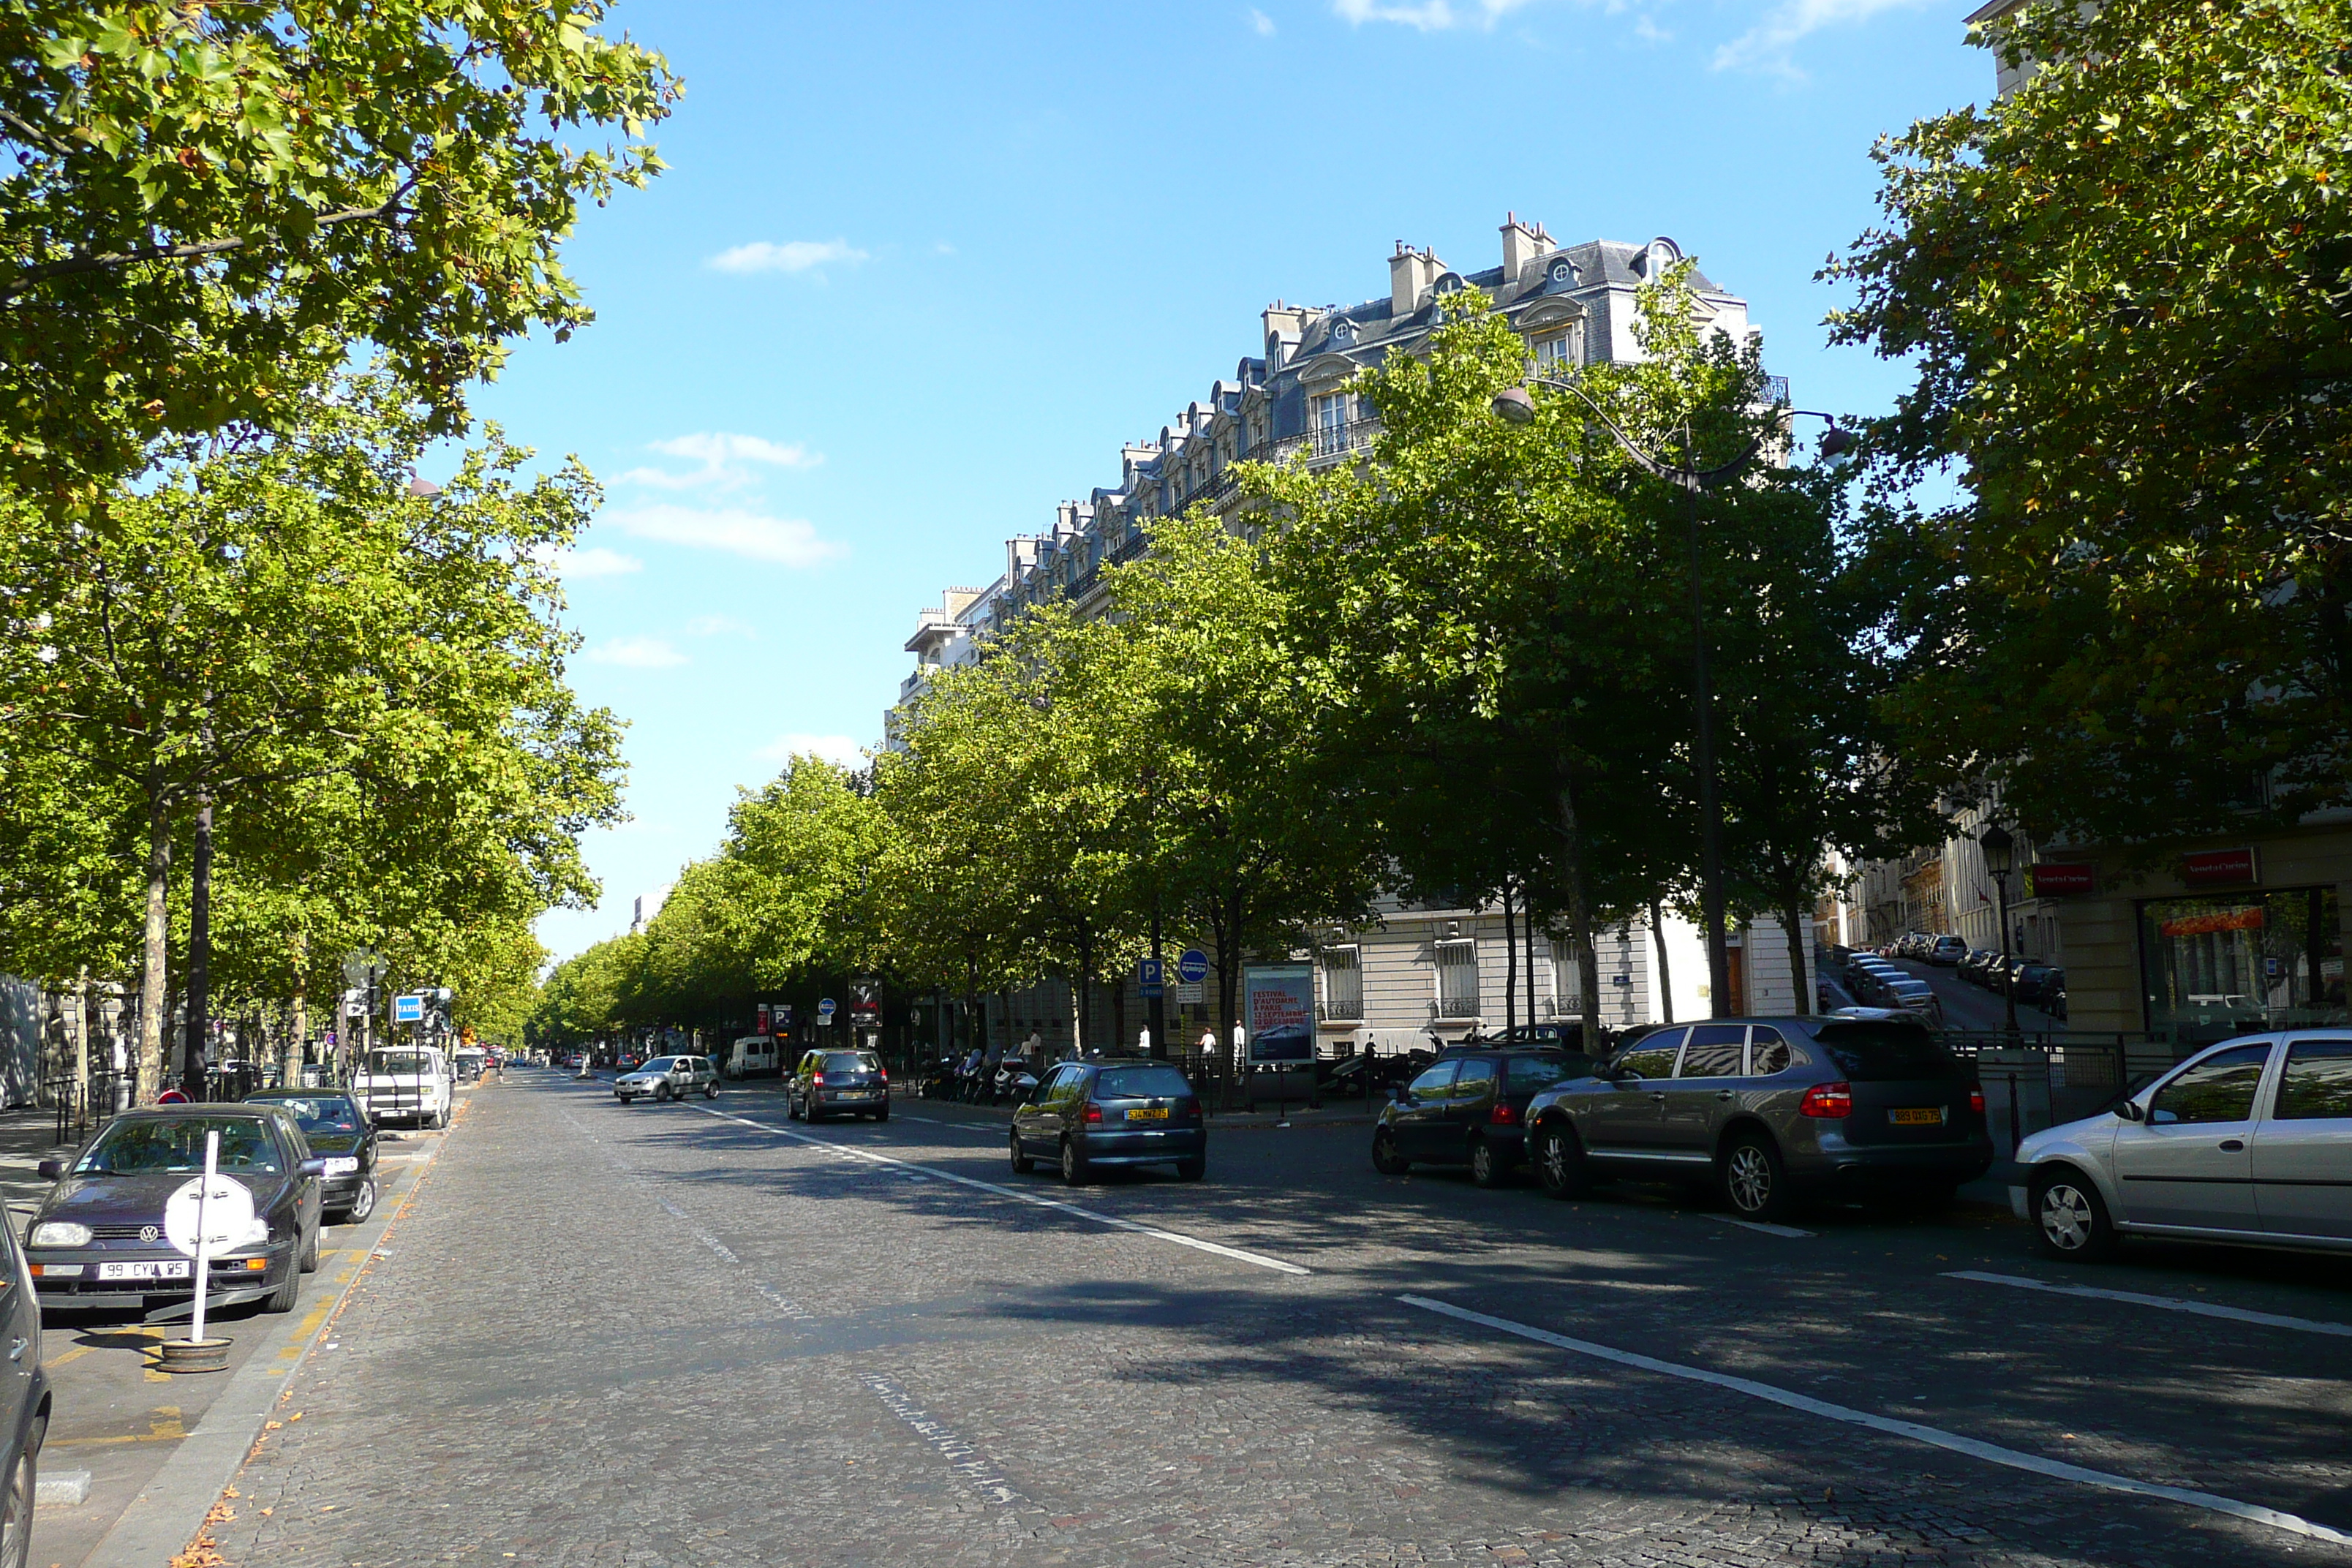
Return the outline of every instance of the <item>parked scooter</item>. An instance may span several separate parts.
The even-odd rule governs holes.
[[[1017,1105],[1025,1102],[1036,1088],[1038,1080],[1018,1058],[1009,1058],[1000,1065],[991,1088],[989,1104],[995,1105],[1010,1102]]]
[[[943,1057],[927,1065],[918,1081],[917,1093],[919,1098],[933,1100],[946,1100],[951,1097],[956,1079],[956,1062],[952,1057]]]

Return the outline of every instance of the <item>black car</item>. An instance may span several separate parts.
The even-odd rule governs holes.
[[[1537,1093],[1590,1074],[1593,1065],[1581,1055],[1547,1049],[1488,1047],[1449,1050],[1410,1083],[1400,1087],[1392,1101],[1383,1108],[1372,1135],[1371,1156],[1375,1168],[1385,1174],[1402,1174],[1416,1163],[1469,1166],[1474,1181],[1481,1186],[1497,1185],[1524,1157],[1527,1108]]]
[[[10,1226],[0,1224],[0,1335],[9,1342],[8,1358],[0,1363],[0,1464],[5,1464],[5,1489],[0,1490],[0,1568],[24,1568],[29,1560],[29,1540],[34,1521],[38,1457],[50,1418],[51,1396],[47,1373],[41,1363],[41,1312],[34,1281]]]
[[[321,1182],[322,1208],[341,1223],[360,1224],[369,1218],[377,1200],[378,1133],[362,1107],[351,1096],[337,1090],[279,1089],[246,1096],[246,1102],[278,1106],[295,1117],[310,1153],[326,1162]],[[0,1568],[6,1568],[5,1556],[0,1556]]]
[[[1205,1174],[1206,1128],[1202,1104],[1182,1071],[1171,1064],[1149,1058],[1064,1063],[1053,1068],[1028,1100],[1015,1109],[1009,1138],[1013,1172],[1026,1174],[1039,1158],[1056,1161],[1066,1184],[1084,1183],[1095,1167],[1172,1163],[1181,1180],[1198,1181]]]
[[[798,1118],[814,1124],[835,1113],[867,1115],[877,1121],[888,1121],[890,1109],[888,1073],[878,1055],[872,1050],[831,1048],[807,1050],[786,1087],[788,1119]]]
[[[164,1237],[164,1208],[173,1193],[203,1172],[207,1132],[220,1133],[216,1169],[250,1189],[255,1211],[254,1231],[212,1259],[208,1303],[217,1307],[260,1300],[268,1312],[289,1312],[298,1302],[301,1275],[317,1268],[325,1162],[310,1154],[294,1117],[274,1105],[188,1104],[143,1108],[118,1115],[71,1163],[42,1161],[40,1175],[57,1181],[26,1230],[26,1255],[41,1301],[46,1307],[152,1307],[149,1321],[186,1316],[193,1307],[192,1263]]]
[[[1590,1057],[1582,1043],[1582,1022],[1579,1018],[1516,1025],[1490,1035],[1474,1037],[1441,1049],[1440,1056],[1463,1050],[1507,1047],[1543,1048]]]
[[[2016,995],[2020,1001],[2038,1002],[2046,998],[2054,992],[2063,992],[2065,983],[2063,970],[2054,966],[2027,963],[2019,967],[2015,979]]]

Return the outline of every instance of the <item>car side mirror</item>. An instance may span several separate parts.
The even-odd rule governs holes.
[[[64,1163],[57,1159],[47,1159],[40,1162],[37,1166],[37,1175],[44,1180],[57,1180],[63,1175],[65,1168]]]
[[[1409,1086],[1404,1084],[1391,1085],[1391,1096],[1393,1101],[1400,1105],[1411,1103],[1411,1093]]]
[[[2127,1100],[2119,1102],[2115,1108],[2115,1114],[2119,1118],[2127,1121],[2138,1122],[2145,1120],[2145,1113],[2137,1102]]]
[[[324,1158],[315,1157],[302,1160],[298,1167],[299,1174],[314,1177],[323,1176],[326,1172],[327,1162]]]

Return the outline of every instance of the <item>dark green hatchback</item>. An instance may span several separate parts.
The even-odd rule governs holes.
[[[1196,1181],[1205,1173],[1206,1128],[1202,1101],[1181,1070],[1167,1062],[1146,1059],[1066,1062],[1050,1069],[1030,1099],[1015,1109],[1011,1132],[1011,1164],[1015,1173],[1027,1173],[1039,1159],[1055,1162],[1066,1184],[1082,1184],[1096,1167],[1171,1164],[1181,1180]]]

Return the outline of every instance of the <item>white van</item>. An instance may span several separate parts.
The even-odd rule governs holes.
[[[732,1042],[724,1064],[724,1072],[729,1079],[737,1079],[756,1074],[776,1073],[781,1069],[781,1058],[774,1037],[756,1035],[739,1037]]]
[[[454,1088],[450,1065],[438,1047],[405,1046],[376,1048],[366,1053],[354,1075],[352,1093],[367,1110],[371,1121],[405,1120],[419,1127],[442,1128],[448,1124]]]

